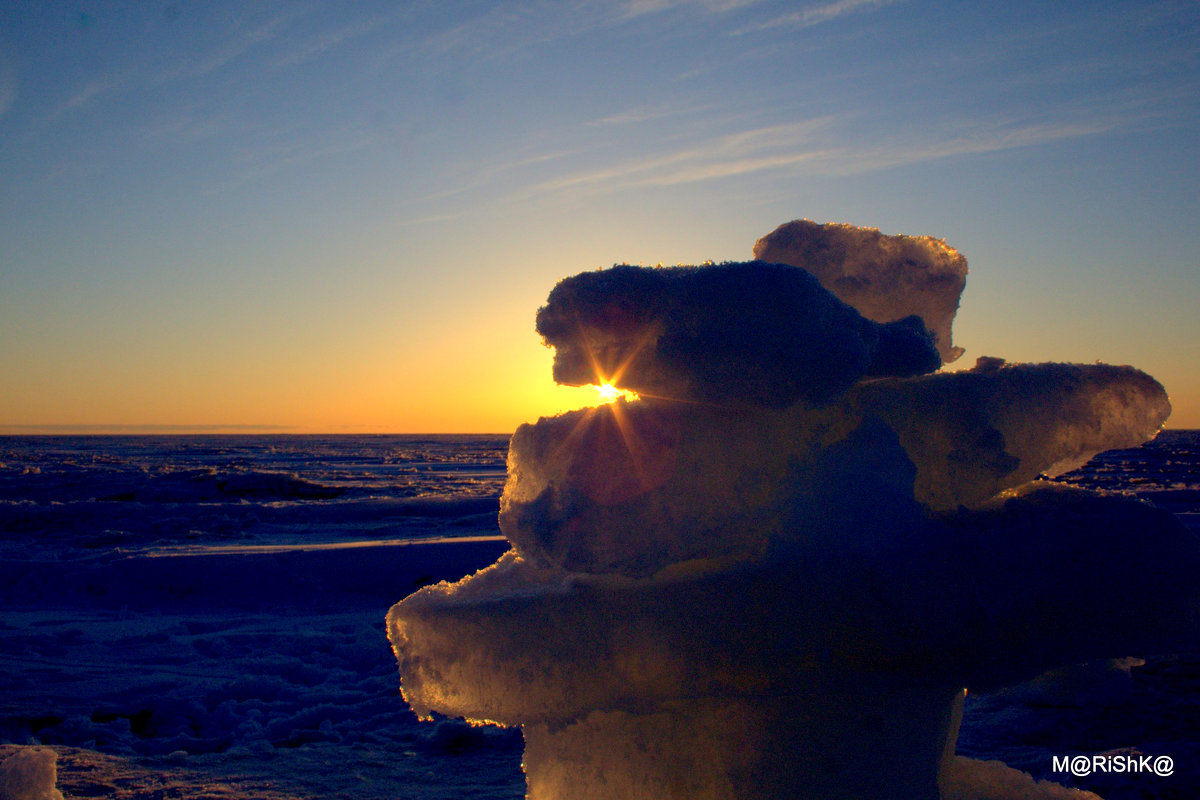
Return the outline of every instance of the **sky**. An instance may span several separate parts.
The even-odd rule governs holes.
[[[967,257],[971,271],[953,333],[965,368],[984,355],[1027,361],[1132,363],[1162,381],[1176,407],[1168,427],[1200,427],[1200,3],[1195,1],[970,3],[909,0],[579,0],[491,2],[0,2],[0,432],[93,431],[511,432],[519,423],[597,401],[594,390],[555,387],[533,316],[561,277],[618,263],[667,264],[750,259],[754,241],[788,220],[836,221],[944,239]]]

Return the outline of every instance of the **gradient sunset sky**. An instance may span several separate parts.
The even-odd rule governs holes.
[[[509,432],[520,422],[594,402],[595,392],[554,388],[548,352],[533,329],[535,312],[560,277],[618,262],[666,264],[749,259],[754,240],[792,218],[845,222],[945,239],[968,258],[971,271],[953,335],[967,367],[983,354],[1015,361],[1098,361],[1139,366],[1164,383],[1175,407],[1170,427],[1200,427],[1200,2],[1006,2],[663,0],[524,2],[2,2],[0,6],[0,431],[272,429],[323,432]]]

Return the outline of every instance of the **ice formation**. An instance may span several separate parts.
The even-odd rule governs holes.
[[[831,262],[853,277],[827,289],[800,267],[757,262],[669,270],[622,266],[565,279],[538,314],[538,329],[556,349],[555,378],[568,383],[612,382],[641,396],[521,425],[511,440],[499,525],[513,547],[496,564],[463,580],[424,588],[391,609],[387,625],[413,710],[523,726],[528,796],[534,800],[582,799],[965,798],[973,782],[1024,787],[1020,796],[1069,796],[1018,773],[953,756],[963,689],[1008,686],[1061,663],[1171,648],[1196,629],[1200,546],[1170,515],[1134,501],[1033,481],[1077,466],[1099,450],[1135,445],[1157,434],[1170,410],[1163,387],[1132,367],[1054,364],[1014,365],[983,358],[972,371],[930,374],[953,349],[949,327],[967,268],[961,256],[937,240],[887,236],[854,227],[790,223],[758,243],[756,256],[780,247],[826,283]]]
[[[57,753],[49,748],[24,747],[0,762],[0,800],[63,800],[63,795],[57,788]]]
[[[951,327],[966,280],[967,264],[965,258],[943,241],[932,237],[887,236],[874,229],[842,224],[819,224],[806,220],[796,220],[780,226],[757,242],[754,247],[755,259],[801,267],[815,276],[825,288],[869,319],[884,323],[912,315],[919,316],[934,336],[943,361],[957,360],[963,351],[952,344]]]
[[[537,317],[537,329],[555,350],[554,377],[560,384],[589,385],[601,380],[640,393],[680,400],[741,401],[782,408],[801,400],[823,402],[838,396],[864,376],[923,374],[941,365],[932,337],[917,316],[881,323],[871,321],[831,294],[808,272],[777,263],[720,264],[703,269],[682,267],[651,269],[624,265],[567,278],[557,285]]]

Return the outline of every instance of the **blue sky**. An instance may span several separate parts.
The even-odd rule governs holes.
[[[0,426],[146,425],[269,426],[308,430],[509,430],[521,421],[587,401],[550,385],[549,356],[533,332],[533,314],[559,277],[616,262],[669,263],[749,258],[753,242],[782,222],[803,217],[941,237],[968,256],[971,272],[954,333],[969,366],[977,356],[1136,364],[1164,382],[1178,410],[1170,424],[1200,427],[1200,164],[1200,3],[757,2],[753,0],[565,2],[254,3],[0,3]]]

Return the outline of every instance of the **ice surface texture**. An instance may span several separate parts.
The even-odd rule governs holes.
[[[0,800],[63,800],[63,794],[56,788],[57,776],[57,754],[49,748],[25,747],[0,762]]]
[[[955,374],[927,374],[958,353],[949,331],[967,270],[964,258],[937,239],[884,236],[873,230],[795,221],[759,241],[755,254],[770,261],[662,269],[620,266],[562,280],[538,314],[538,329],[556,350],[555,379],[571,384],[611,382],[641,396],[520,426],[511,441],[499,526],[514,548],[495,565],[457,583],[426,587],[391,609],[388,630],[401,667],[404,696],[420,715],[433,711],[524,726],[530,798],[858,798],[970,798],[972,786],[1012,786],[1012,796],[1067,796],[1012,771],[953,758],[962,689],[1006,686],[1061,663],[1176,648],[1198,629],[1200,545],[1171,515],[1130,500],[1033,481],[1077,466],[1104,449],[1133,446],[1155,435],[1171,410],[1162,386],[1132,367],[1064,364],[1010,365],[990,358]]]
[[[830,541],[782,548],[771,559],[698,574],[637,580],[538,569],[513,553],[467,582],[426,588],[406,601],[399,629],[405,696],[419,714],[431,710],[512,724],[569,724],[596,709],[653,710],[663,702],[706,696],[780,696],[857,675],[880,674],[905,685],[994,688],[1029,679],[1048,666],[1123,652],[1144,652],[1178,638],[1196,622],[1184,601],[1198,596],[1192,577],[1200,562],[1196,540],[1168,514],[1126,499],[1048,486],[971,511],[949,513],[896,532],[882,516],[858,531],[865,537],[836,549]]]
[[[836,397],[865,375],[913,375],[936,370],[941,364],[932,339],[918,317],[911,317],[881,325],[866,318],[821,287],[820,283],[803,269],[752,261],[704,267],[645,268],[625,265],[569,277],[558,284],[537,316],[537,329],[555,350],[554,377],[560,384],[581,385],[605,382],[640,393],[682,400],[741,401],[785,408],[801,399],[820,403]]]
[[[871,382],[854,387],[841,400],[816,409],[800,403],[786,409],[722,406],[647,400],[576,411],[519,428],[510,444],[509,477],[501,502],[500,529],[524,557],[539,564],[583,572],[648,576],[667,566],[692,559],[761,556],[772,541],[839,542],[861,538],[863,514],[882,513],[882,527],[895,527],[906,515],[919,515],[913,500],[934,511],[975,505],[1038,476],[1066,471],[1101,450],[1137,444],[1156,433],[1168,409],[1165,393],[1152,379],[1129,367],[1045,364]]]
[[[814,275],[825,288],[869,319],[885,323],[915,315],[921,318],[934,337],[943,361],[951,362],[964,352],[952,344],[951,327],[967,277],[967,260],[943,241],[929,236],[887,236],[874,229],[834,223],[821,225],[807,220],[796,220],[780,226],[754,244],[755,259],[801,267]]]

